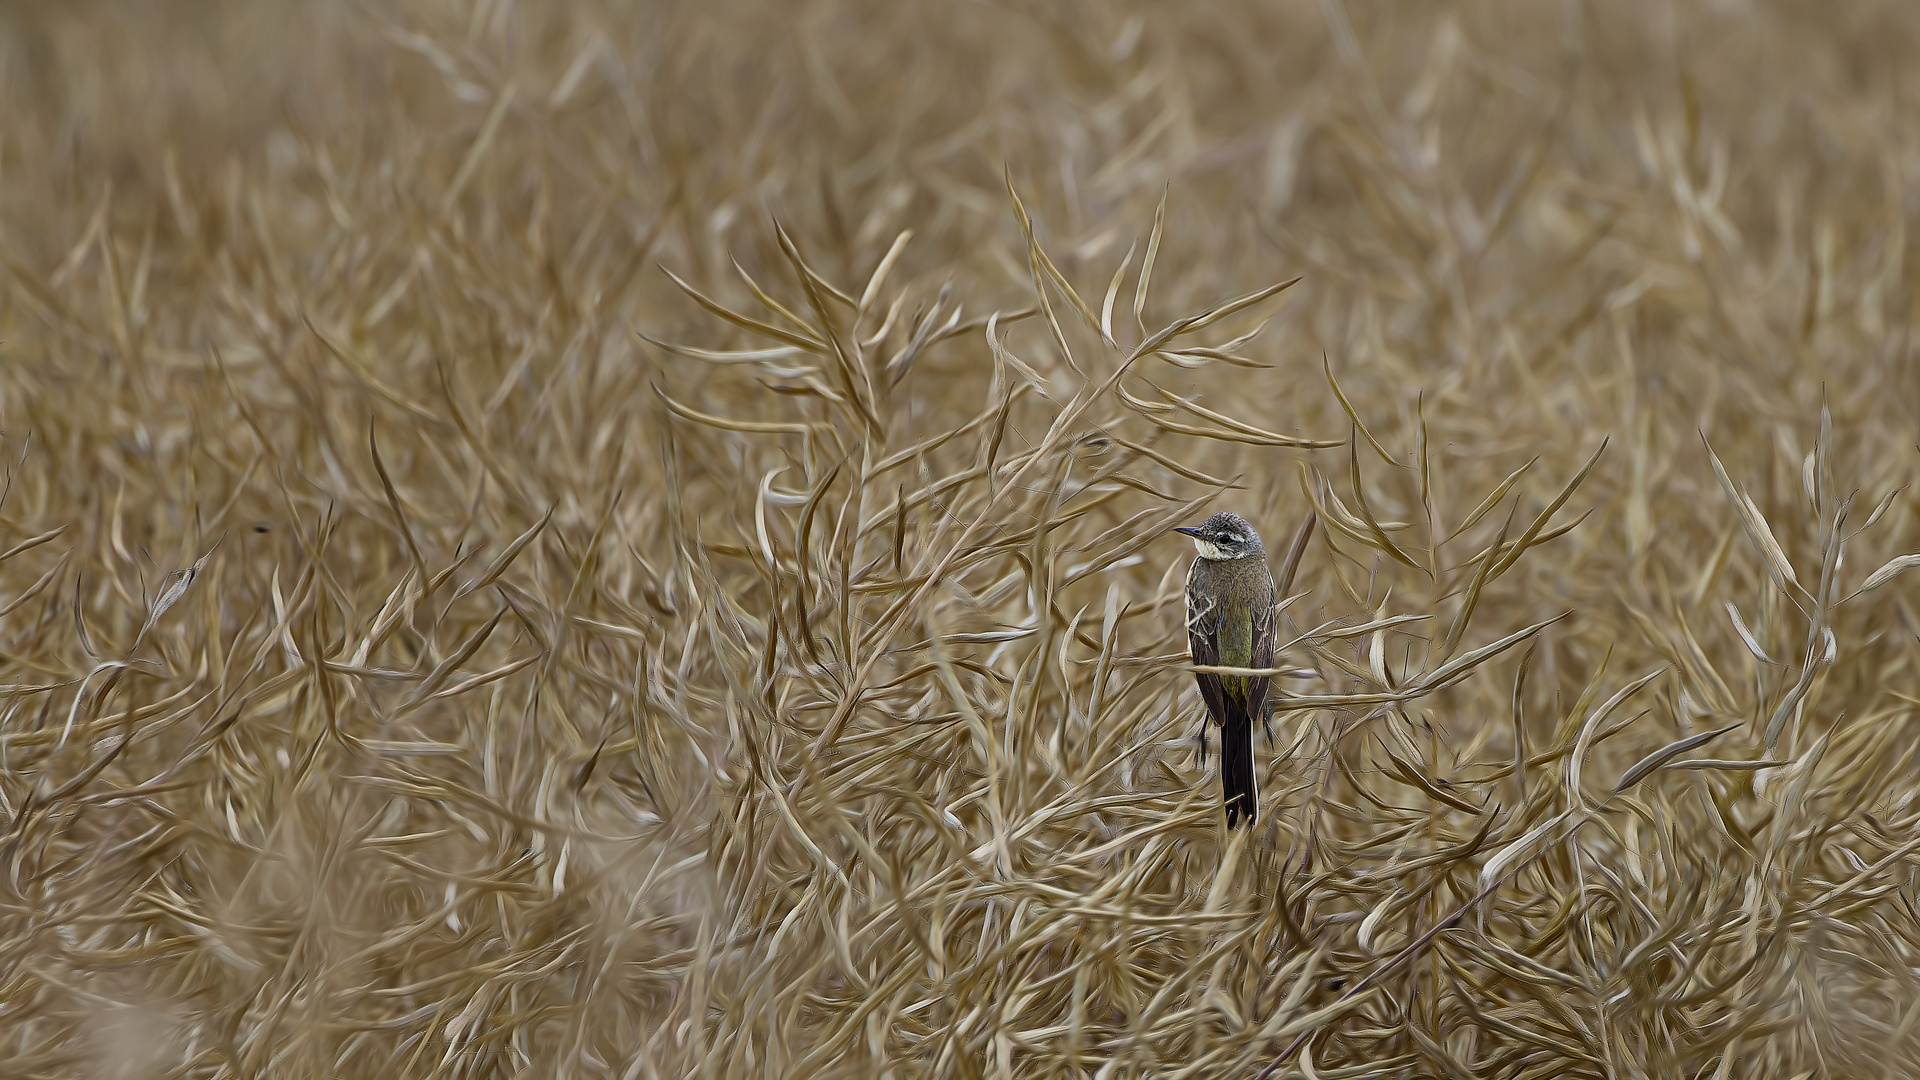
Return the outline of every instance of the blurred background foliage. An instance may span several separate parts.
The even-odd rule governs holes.
[[[10,477],[0,511],[0,1055],[13,1075],[998,1075],[1608,1076],[1905,1075],[1918,1071],[1913,583],[1893,560],[1920,547],[1910,491],[1920,408],[1907,263],[1920,145],[1910,78],[1920,16],[1903,3],[966,3],[82,3],[0,6],[0,413]],[[1174,600],[1189,551],[1158,532],[1213,508],[1240,509],[1278,549],[1310,508],[1323,520],[1296,587],[1282,708],[1261,751],[1262,829],[1236,846],[1222,837]],[[1297,276],[1284,294],[1132,359],[1154,330]]]

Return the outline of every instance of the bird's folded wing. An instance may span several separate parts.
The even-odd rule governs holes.
[[[1271,601],[1256,608],[1253,615],[1251,667],[1258,669],[1274,667],[1277,630],[1277,607]],[[1270,682],[1269,676],[1253,676],[1247,680],[1248,716],[1256,718],[1262,717]]]
[[[1218,665],[1218,615],[1211,601],[1197,602],[1192,590],[1190,573],[1187,600],[1187,624],[1191,659],[1197,666]],[[1211,721],[1220,724],[1226,712],[1221,677],[1215,674],[1197,673],[1197,681]]]

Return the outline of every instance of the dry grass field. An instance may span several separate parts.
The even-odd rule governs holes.
[[[0,9],[0,1074],[9,1077],[1446,1077],[1920,1077],[1920,572],[1920,394],[1911,226],[1920,210],[1920,8],[1895,0],[1571,0],[898,3],[92,0]],[[1277,557],[1310,513],[1318,520],[1286,604],[1269,732],[1256,732],[1259,825],[1227,834],[1181,623],[1186,525],[1219,508],[1246,514]]]

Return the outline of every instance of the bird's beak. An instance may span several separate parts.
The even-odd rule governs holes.
[[[1176,532],[1197,538],[1201,535],[1198,527],[1174,527],[1171,531]]]

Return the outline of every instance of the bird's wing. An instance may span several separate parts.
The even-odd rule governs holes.
[[[1277,630],[1277,597],[1273,592],[1271,574],[1269,570],[1269,598],[1267,603],[1257,606],[1253,612],[1252,655],[1250,666],[1254,668],[1269,668],[1274,666]],[[1262,718],[1270,680],[1269,676],[1254,676],[1247,680],[1247,709],[1249,717]]]
[[[1187,602],[1187,624],[1191,659],[1197,665],[1215,665],[1219,663],[1218,648],[1218,614],[1211,601],[1197,603],[1192,586],[1194,576],[1201,566],[1201,560],[1196,559],[1188,577]],[[1225,705],[1220,676],[1207,673],[1198,673],[1196,678],[1211,721],[1216,724],[1222,723],[1225,713]]]

